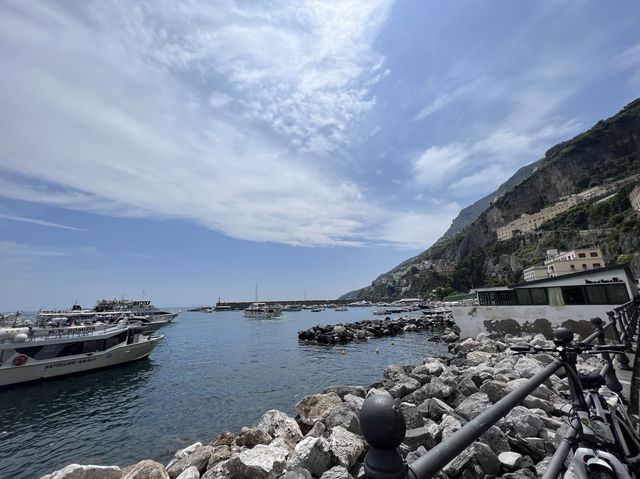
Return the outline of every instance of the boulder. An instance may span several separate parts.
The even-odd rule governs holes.
[[[442,418],[439,427],[441,434],[442,441],[444,441],[454,433],[462,427],[461,422],[451,415],[446,414],[442,416]]]
[[[344,385],[339,385],[337,386],[332,386],[324,389],[323,393],[330,393],[332,392],[336,394],[342,399],[344,400],[346,395],[352,395],[357,397],[364,398],[366,394],[366,390],[362,386]]]
[[[442,418],[443,414],[449,414],[453,413],[454,409],[443,401],[437,398],[428,398],[418,405],[418,409],[422,415],[438,421]]]
[[[357,396],[349,394],[348,394],[344,396],[343,400],[345,403],[350,405],[358,412],[360,411],[364,402],[364,398]]]
[[[194,466],[199,470],[200,474],[205,472],[209,460],[214,451],[214,447],[206,445],[208,446],[201,446],[197,447],[189,454],[172,463],[167,467],[167,471],[171,479],[177,478],[183,471],[189,467]]]
[[[470,466],[473,470],[471,477],[476,476],[481,477],[485,475],[495,476],[499,472],[500,464],[499,459],[487,445],[479,442],[475,442],[467,448],[443,468],[443,472],[449,476],[454,476],[458,474],[464,469]],[[480,467],[473,467],[474,464]],[[476,474],[479,472],[483,474]]]
[[[395,398],[401,398],[414,391],[421,387],[421,382],[415,379],[406,376],[403,380],[395,384],[389,389],[389,393]]]
[[[313,479],[313,478],[309,471],[308,471],[304,469],[294,469],[296,470],[291,470],[286,472],[285,474],[280,477],[280,479]]]
[[[501,420],[507,427],[517,435],[521,437],[535,437],[544,428],[545,424],[543,420],[537,415],[531,412],[528,408],[521,406],[517,406],[508,413],[506,417]]]
[[[265,445],[258,445],[253,448],[233,455],[226,463],[226,468],[235,479],[274,479],[280,476],[284,470],[286,463],[286,454],[281,448],[277,448]]]
[[[200,473],[198,469],[194,466],[191,466],[183,471],[178,477],[177,479],[200,479]],[[139,479],[147,479],[145,478],[147,477],[143,476]]]
[[[120,479],[121,475],[121,471],[119,467],[115,466],[82,465],[76,464],[71,464],[51,474],[51,479]]]
[[[218,463],[231,457],[232,453],[230,446],[226,445],[220,445],[213,448],[212,454],[209,459],[207,466],[207,470],[211,469]]]
[[[525,356],[521,356],[515,364],[514,369],[517,374],[523,378],[530,378],[543,369],[543,366],[540,362],[533,358]]]
[[[497,454],[510,450],[509,442],[506,435],[500,428],[496,426],[491,426],[480,438],[480,442],[486,444]]]
[[[457,385],[457,389],[463,396],[468,397],[480,391],[470,376],[462,376],[458,381]]]
[[[491,353],[480,351],[473,351],[466,354],[466,363],[473,366],[483,364],[488,364],[493,362],[493,356]]]
[[[467,420],[472,420],[493,405],[486,394],[479,392],[473,394],[460,403],[455,412]]]
[[[330,393],[307,396],[298,403],[296,404],[295,408],[300,417],[301,422],[308,425],[313,425],[315,422],[323,420],[332,408],[342,403],[342,401],[336,393],[330,392]]]
[[[523,456],[516,452],[508,451],[500,453],[498,457],[501,464],[507,471],[514,471],[520,468],[523,461]]]
[[[342,466],[348,469],[353,466],[362,452],[364,451],[365,445],[361,437],[346,430],[344,427],[339,426],[332,429],[328,437],[329,445],[329,449],[332,455],[333,464]]]
[[[420,427],[424,425],[424,420],[421,413],[418,409],[415,404],[412,403],[402,402],[399,407],[405,419],[406,424],[408,429]]]
[[[323,436],[326,430],[326,426],[321,422],[316,422],[313,427],[309,430],[305,436],[306,437],[318,437]]]
[[[320,476],[325,471],[331,467],[331,455],[329,451],[329,445],[326,439],[319,437],[308,437],[301,440],[296,446],[287,464],[287,469],[292,470],[298,468],[306,469],[314,476]]]
[[[243,427],[235,440],[235,444],[241,447],[253,448],[255,446],[259,444],[265,445],[270,443],[273,438],[266,432],[262,430],[257,428],[253,428]]]
[[[296,443],[286,436],[277,436],[274,440],[269,443],[269,446],[276,448],[281,448],[286,454],[288,458],[296,447]]]
[[[132,469],[127,474],[122,477],[122,479],[169,479],[169,476],[163,465],[157,462],[150,460],[143,460],[134,465]],[[199,472],[198,477],[199,479]]]
[[[186,456],[190,454],[195,451],[197,447],[202,447],[202,442],[197,442],[190,445],[185,448],[181,449],[176,452],[171,460],[167,465],[167,470],[174,463],[181,458]],[[233,436],[235,440],[235,435],[233,435]],[[224,432],[220,435],[225,434]]]
[[[292,418],[286,414],[277,410],[273,409],[266,412],[262,417],[257,427],[259,429],[273,437],[280,436],[286,436],[295,442],[299,442],[303,436],[300,428],[297,422]]]
[[[410,464],[414,462],[420,457],[427,453],[427,449],[423,446],[419,446],[415,451],[411,451],[406,457],[405,460],[407,464]]]
[[[430,449],[436,445],[436,440],[433,435],[434,433],[433,428],[426,426],[410,429],[406,431],[403,443],[407,445],[411,451],[416,450],[418,447],[423,446]]]
[[[215,439],[211,441],[209,445],[215,447],[221,445],[227,445],[229,446],[235,442],[236,436],[235,434],[228,431],[226,431],[219,434]],[[196,443],[200,445],[200,443]]]
[[[359,416],[350,404],[342,403],[330,410],[323,421],[328,430],[337,426],[342,426],[346,429],[356,434],[360,434]]]
[[[341,466],[335,466],[324,473],[319,479],[354,479],[351,475],[348,470]]]

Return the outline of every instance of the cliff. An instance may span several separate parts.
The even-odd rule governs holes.
[[[640,169],[640,99],[636,99],[611,118],[600,121],[589,130],[549,149],[543,158],[519,171],[504,185],[506,190],[494,201],[489,203],[471,224],[456,233],[456,229],[477,212],[477,205],[487,198],[480,200],[468,211],[460,214],[448,232],[430,248],[375,279],[369,287],[348,293],[345,297],[365,299],[393,299],[401,297],[434,295],[440,297],[455,292],[464,292],[471,288],[509,283],[521,280],[521,269],[542,259],[545,248],[568,248],[594,243],[603,246],[606,260],[613,261],[623,257],[630,259],[633,265],[640,262],[634,255],[640,252],[640,227],[626,197],[628,189],[601,203],[616,212],[598,220],[602,213],[593,209],[592,205],[579,205],[534,232],[506,241],[497,242],[496,230],[524,213],[534,213],[566,196],[639,173]],[[574,221],[576,214],[583,217],[582,223]]]

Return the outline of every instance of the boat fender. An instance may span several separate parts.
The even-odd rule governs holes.
[[[12,363],[12,364],[16,366],[20,366],[26,363],[28,358],[26,355],[21,354],[13,358]]]
[[[13,338],[13,342],[17,343],[21,343],[27,341],[28,337],[28,335],[24,333],[17,333]]]

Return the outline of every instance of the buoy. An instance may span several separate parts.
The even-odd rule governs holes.
[[[393,341],[392,340],[391,345],[395,345],[395,342]]]
[[[379,354],[379,348],[376,348],[376,354]]]
[[[17,333],[13,338],[13,342],[17,343],[21,343],[27,341],[28,337],[28,335],[24,333]]]

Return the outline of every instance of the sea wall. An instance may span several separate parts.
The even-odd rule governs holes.
[[[347,479],[364,477],[363,461],[368,447],[360,433],[359,414],[366,394],[390,393],[406,417],[407,434],[399,450],[409,464],[441,441],[445,441],[468,421],[474,418],[539,371],[553,359],[549,355],[519,356],[509,352],[509,346],[527,340],[544,347],[552,344],[542,335],[519,337],[485,333],[474,339],[469,339],[449,345],[450,353],[447,357],[429,358],[418,364],[388,366],[383,372],[381,380],[367,388],[360,386],[336,386],[327,388],[322,393],[305,397],[295,406],[296,418],[276,410],[267,411],[258,423],[235,433],[226,431],[208,442],[198,442],[176,452],[172,460],[166,465],[147,460],[122,468],[116,466],[70,465],[41,479],[215,479],[219,478],[236,479]],[[542,474],[566,429],[567,400],[565,394],[568,388],[565,379],[553,376],[520,405],[515,408],[442,470],[441,478],[501,477],[510,479],[533,478]],[[600,368],[599,359],[592,357],[580,365],[583,370],[596,371]]]

